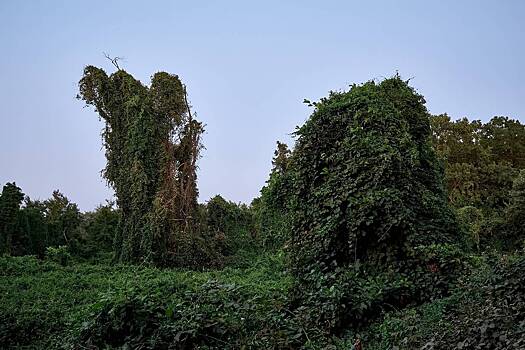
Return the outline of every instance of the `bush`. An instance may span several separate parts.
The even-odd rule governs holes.
[[[68,250],[68,246],[59,246],[57,247],[47,247],[46,250],[46,259],[50,260],[63,266],[67,265],[71,258],[71,256]]]

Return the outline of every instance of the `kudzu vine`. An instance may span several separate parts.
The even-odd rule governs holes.
[[[180,237],[196,235],[197,188],[196,183],[196,164],[201,148],[202,123],[193,118],[188,101],[185,87],[177,76],[162,72],[154,74],[149,88],[124,70],[120,69],[108,76],[104,70],[93,66],[87,66],[79,83],[80,92],[78,98],[94,108],[105,123],[102,136],[108,162],[102,174],[115,191],[118,206],[121,210],[121,218],[115,241],[116,259],[122,262],[150,262],[161,264],[167,263],[171,254],[175,251]]]

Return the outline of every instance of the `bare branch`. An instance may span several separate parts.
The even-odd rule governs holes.
[[[107,53],[103,52],[103,55],[118,69],[116,70],[121,70],[121,69],[118,63],[119,60],[123,60],[123,58],[121,57],[117,57],[111,58]]]

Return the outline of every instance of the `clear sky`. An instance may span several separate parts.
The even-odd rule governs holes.
[[[302,103],[303,99],[317,100],[331,90],[345,89],[350,84],[392,76],[397,71],[425,96],[429,110],[435,114],[446,112],[454,118],[464,117],[486,120],[497,114],[525,120],[525,1],[269,1],[36,1],[0,0],[0,183],[14,181],[32,198],[48,198],[53,189],[59,189],[84,210],[89,210],[113,195],[98,173],[106,165],[99,135],[102,125],[94,111],[74,98],[84,65],[95,65],[114,71],[101,52],[125,57],[122,67],[146,84],[153,73],[162,70],[179,75],[188,87],[189,96],[199,119],[207,125],[199,174],[200,201],[205,201],[217,193],[233,201],[250,202],[258,193],[268,176],[276,140],[291,142],[290,133],[309,116],[310,109]]]

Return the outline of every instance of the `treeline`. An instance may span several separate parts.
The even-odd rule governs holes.
[[[79,258],[88,259],[104,258],[113,251],[113,243],[119,219],[119,210],[114,207],[113,203],[98,206],[94,211],[82,213],[75,204],[59,191],[54,191],[51,198],[42,201],[38,200],[30,200],[15,183],[7,183],[3,188],[0,198],[0,227],[1,231],[0,252],[14,256],[27,255],[35,255],[41,258],[51,254],[58,253],[65,255],[72,254]],[[48,248],[54,248],[63,247],[62,251]]]
[[[445,166],[445,179],[448,191],[449,202],[455,208],[460,219],[466,225],[471,237],[471,242],[477,250],[495,247],[508,250],[520,247],[522,238],[525,234],[524,210],[523,201],[525,177],[525,126],[518,121],[504,117],[495,117],[485,124],[479,120],[470,121],[465,118],[453,122],[448,115],[431,116],[432,141],[437,152]]]
[[[81,212],[76,204],[72,202],[58,190],[53,192],[51,198],[44,200],[32,200],[14,183],[6,183],[0,195],[0,255],[5,254],[13,256],[35,255],[42,259],[46,257],[63,261],[68,258],[96,262],[109,262],[116,259],[114,252],[115,239],[121,218],[121,210],[112,202],[99,206],[93,211]],[[213,251],[205,251],[213,261],[214,267],[219,267],[231,261],[230,256],[249,254],[262,247],[259,241],[255,211],[249,206],[228,201],[217,194],[206,203],[198,205],[197,222],[208,242],[202,243],[202,247],[213,247]],[[183,266],[188,263],[182,261],[178,264]]]

